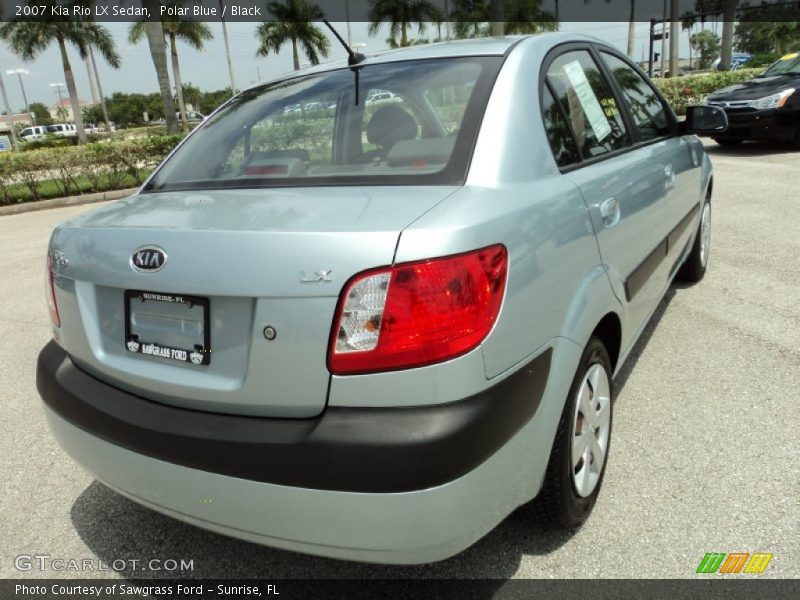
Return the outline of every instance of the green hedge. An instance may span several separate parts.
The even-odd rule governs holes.
[[[653,80],[669,102],[677,114],[681,115],[685,114],[686,106],[701,103],[707,95],[722,88],[744,81],[751,80],[764,69],[740,69],[732,71],[694,74],[673,78],[658,78]]]
[[[125,188],[142,184],[147,174],[160,163],[181,139],[182,134],[165,136],[156,136],[116,142],[95,143],[72,147],[45,148],[23,152],[0,153],[0,204],[12,204],[55,197]]]

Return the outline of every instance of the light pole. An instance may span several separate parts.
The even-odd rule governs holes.
[[[58,92],[60,104],[63,104],[63,97],[61,93],[61,88],[63,88],[67,86],[63,83],[51,83],[50,82],[49,87],[54,88],[56,88],[57,94]]]
[[[63,101],[63,97],[61,92],[61,88],[67,86],[63,83],[50,83],[48,87],[56,88],[59,98],[59,110],[64,110]],[[59,114],[58,112],[57,110],[57,114]]]
[[[21,68],[17,68],[15,69],[10,69],[6,71],[7,75],[17,75],[18,77],[21,90],[25,107],[25,112],[30,112],[28,102],[23,84],[22,75],[28,76],[30,74],[28,70]]]

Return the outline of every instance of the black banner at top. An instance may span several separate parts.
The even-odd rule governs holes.
[[[542,0],[538,2],[527,0],[428,0],[422,3],[409,1],[409,4],[425,5],[421,18],[427,22],[489,22],[495,20],[510,22],[534,21],[543,22],[617,22],[660,20],[672,21],[675,13],[681,21],[692,19],[697,23],[705,21],[800,21],[800,0]],[[315,15],[312,20],[324,18],[334,22],[372,22],[374,0],[0,0],[0,21],[70,21],[125,22],[175,19],[213,22],[222,20],[247,22],[309,20],[308,15]],[[673,14],[673,1],[677,7]]]

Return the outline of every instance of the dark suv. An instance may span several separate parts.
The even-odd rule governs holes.
[[[784,56],[751,81],[743,82],[712,93],[706,99],[707,104],[724,108],[729,120],[729,127],[725,134],[713,138],[718,143],[724,145],[737,145],[746,139],[787,141],[800,148],[800,50]]]

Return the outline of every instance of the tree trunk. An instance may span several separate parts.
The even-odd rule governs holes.
[[[176,35],[170,32],[169,36],[171,57],[173,74],[177,95],[178,103],[181,119],[181,127],[184,131],[188,131],[188,121],[182,87],[182,83],[176,41]]]
[[[91,44],[87,44],[85,51],[86,56],[85,56],[84,61],[87,69],[87,73],[89,81],[93,104],[98,104],[99,100],[99,94],[96,76],[97,74],[96,69],[92,69],[92,61],[93,57]],[[82,27],[87,34],[90,29],[90,25],[88,21],[82,21]]]
[[[689,71],[692,71],[693,64],[692,63],[692,50],[691,41],[692,29],[694,28],[691,28],[687,29],[687,36],[689,39],[688,51],[689,55]]]
[[[723,21],[720,59],[720,69],[728,71],[731,65],[733,39],[733,33],[735,16],[737,4],[737,0],[723,0],[722,5],[722,17]]]
[[[92,103],[95,105],[99,104],[99,100],[96,81],[94,71],[92,70],[91,63],[89,55],[89,46],[86,49],[86,57],[84,58],[84,62],[86,67],[92,99]]]
[[[671,0],[670,29],[670,77],[673,78],[679,76],[679,4],[678,0]]]
[[[76,133],[79,144],[84,144],[88,141],[84,127],[80,104],[73,74],[67,52],[65,41],[63,37],[58,37],[58,43],[61,54],[63,68],[73,114],[73,118],[76,129]]]
[[[145,26],[152,60],[157,75],[167,129],[167,133],[176,133],[178,129],[175,107],[171,90],[164,43],[164,35],[162,26],[160,21],[147,21]]]
[[[300,69],[299,55],[297,44],[297,40],[294,38],[292,38],[293,62],[295,72]]]
[[[408,45],[407,27],[407,23],[402,21],[401,26],[401,41],[400,46],[403,47],[407,47]]]
[[[493,36],[503,36],[505,31],[504,4],[504,0],[491,0],[490,11],[491,27]]]
[[[346,40],[349,47],[352,47],[352,35],[351,26],[350,13],[349,0],[345,0],[345,8],[346,28],[347,36]]]
[[[665,78],[666,62],[666,34],[667,30],[666,23],[668,22],[667,13],[667,4],[668,0],[663,0],[662,29],[662,35],[660,49],[660,62],[659,75],[661,78]]]
[[[14,126],[11,108],[10,107],[7,94],[2,75],[0,75],[0,94],[2,98],[9,128],[9,135],[13,147],[17,147],[17,141]]]
[[[107,134],[111,134],[111,124],[108,113],[106,102],[104,97],[96,63],[93,52],[92,47],[89,45],[89,57],[92,69],[94,73],[102,111]]]
[[[628,28],[627,51],[627,56],[632,59],[633,59],[635,37],[635,0],[630,0],[630,11]]]

